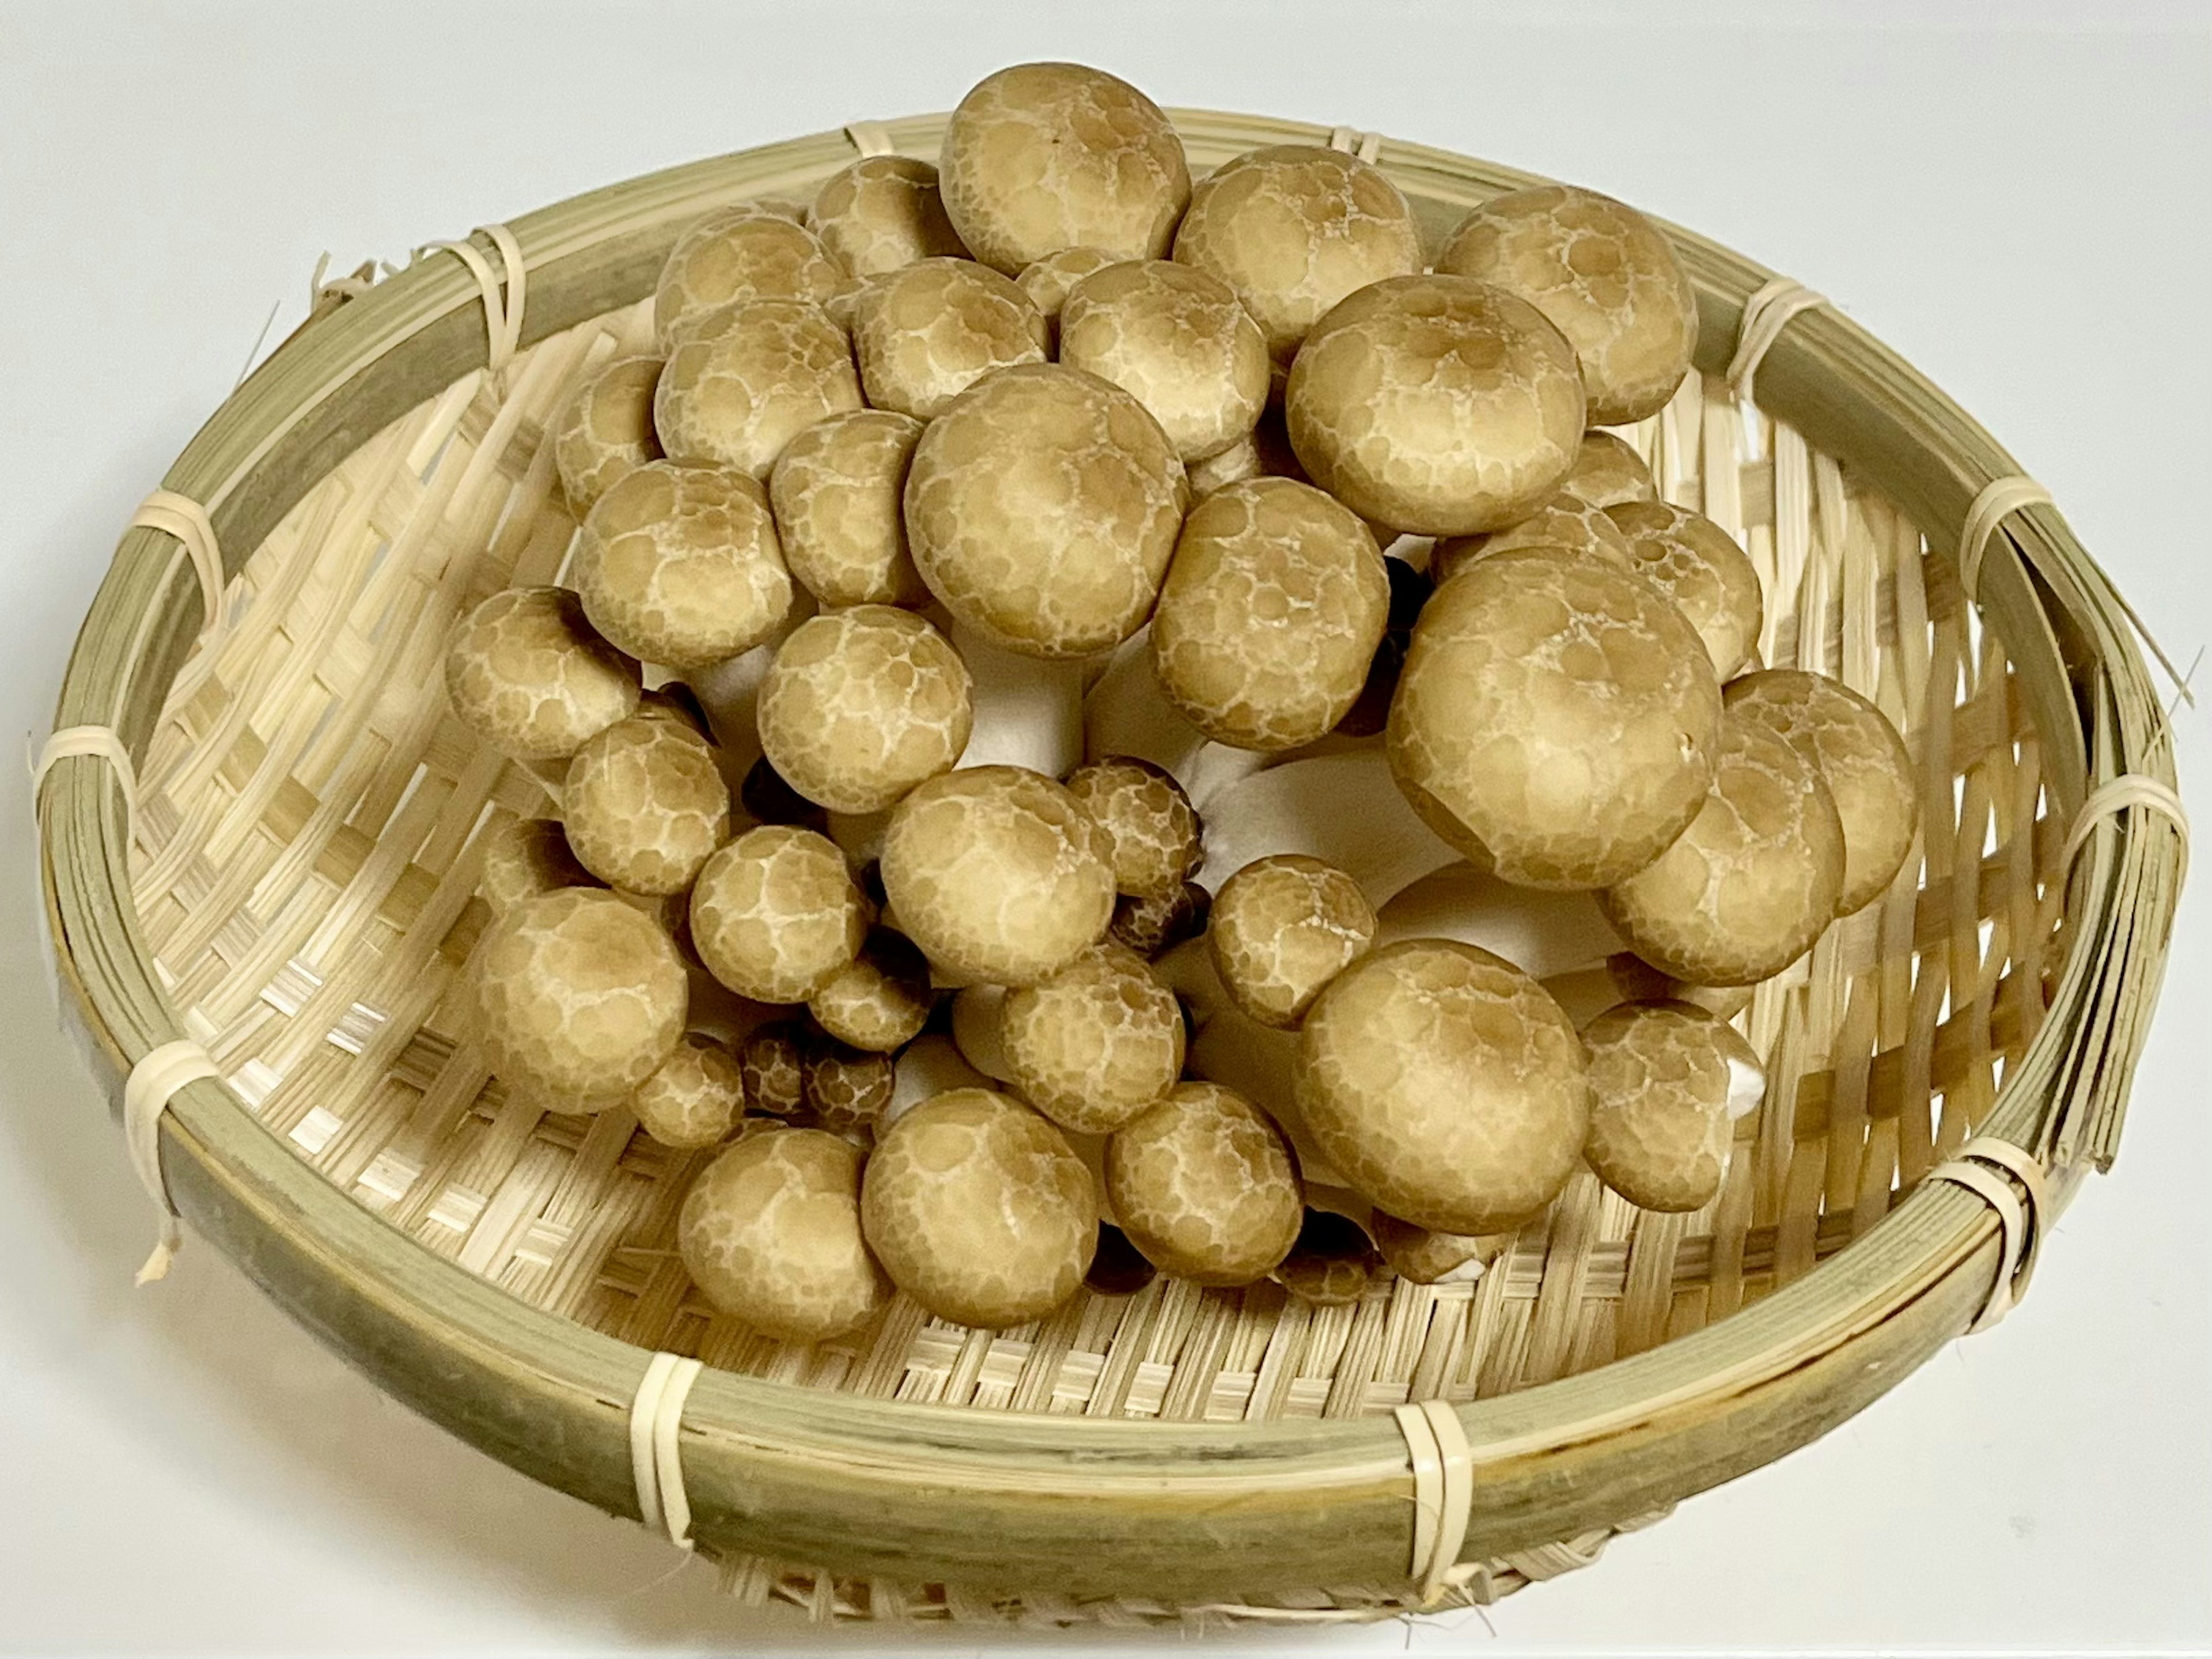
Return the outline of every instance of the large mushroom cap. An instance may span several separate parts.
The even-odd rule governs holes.
[[[581,518],[611,485],[632,469],[660,458],[662,450],[653,421],[653,399],[663,363],[658,356],[630,356],[607,363],[585,380],[562,410],[555,427],[555,459],[564,495],[573,513]]]
[[[1182,459],[1188,463],[1212,454],[1249,435],[1266,404],[1270,381],[1269,360],[1262,335],[1225,283],[1188,264],[1155,260],[1118,263],[1083,278],[1067,295],[1059,319],[1059,362],[1095,374],[1131,392],[1154,416]]]
[[[760,300],[738,304],[702,319],[696,332],[684,334],[672,345],[655,392],[654,417],[662,446],[672,459],[728,466],[764,480],[786,444],[805,428],[832,416],[863,407],[861,386],[848,337],[819,305],[799,300]]]
[[[743,1114],[744,1100],[742,1073],[737,1056],[726,1047],[701,1031],[686,1032],[667,1060],[632,1092],[628,1104],[649,1137],[660,1144],[685,1151],[714,1146],[726,1138]]]
[[[1551,496],[1528,517],[1487,536],[1447,538],[1437,543],[1431,556],[1429,574],[1438,586],[1473,558],[1522,547],[1553,547],[1588,555],[1630,570],[1636,568],[1626,538],[1606,512],[1563,489]]]
[[[563,792],[566,831],[571,848],[586,869],[610,884],[636,894],[659,897],[689,889],[708,858],[727,838],[731,823],[730,797],[709,744],[690,728],[672,720],[635,717],[612,726],[582,745],[568,764]]]
[[[1722,681],[1731,678],[1753,660],[1764,615],[1763,594],[1758,574],[1744,550],[1722,526],[1695,513],[1657,501],[1625,502],[1604,510],[1624,538],[1636,568],[1679,607],[1697,630]]]
[[[922,433],[908,476],[904,505],[911,554],[927,584],[953,616],[1010,650],[1043,658],[1079,657],[1111,647],[1136,631],[1153,607],[1182,516],[1183,470],[1158,423],[1131,395],[1091,375],[1048,364],[1004,369],[969,389]]]
[[[1655,860],[1697,816],[1711,780],[1721,714],[1717,684],[1699,639],[1679,611],[1640,577],[1588,557],[1553,549],[1523,549],[1477,559],[1435,592],[1416,625],[1388,723],[1389,768],[1405,794],[1436,832],[1510,882],[1546,888],[1598,887],[1622,878]]]
[[[860,951],[869,921],[866,902],[854,886],[842,853],[826,837],[805,830],[773,825],[748,830],[707,860],[693,890],[690,910],[693,940],[705,965],[716,980],[741,996],[768,1003],[803,1002]]]
[[[655,295],[655,326],[664,349],[676,334],[708,313],[735,303],[763,299],[802,300],[825,305],[846,289],[851,279],[813,234],[789,217],[748,202],[702,218],[676,245],[664,267]]]
[[[855,307],[854,343],[862,384],[872,405],[927,420],[941,414],[961,392],[995,369],[1043,362],[1050,338],[1046,320],[1026,294],[1007,276],[971,260],[933,257],[869,283]]]
[[[1224,882],[1212,908],[1206,939],[1213,966],[1231,1000],[1249,1018],[1277,1029],[1296,1028],[1328,982],[1370,948],[1377,928],[1376,915],[1352,876],[1318,859],[1297,854],[1265,856],[1243,866]]]
[[[1584,423],[1583,394],[1572,347],[1540,311],[1503,290],[1464,276],[1400,276],[1362,289],[1334,307],[1314,325],[1291,366],[1285,406],[1291,446],[1312,479],[1362,516],[1419,534],[1461,535],[1498,528],[1525,516],[1558,488],[1576,456]]]
[[[1727,1165],[1735,1120],[1757,1103],[1764,1091],[1763,1067],[1748,1041],[1717,1017],[1685,1004],[1661,1001],[1623,1004],[1601,1015],[1582,1032],[1590,1061],[1593,1109],[1585,1157],[1601,1182],[1632,1203],[1652,1211],[1681,1212],[1700,1209],[1717,1195]]]
[[[1594,430],[1584,433],[1574,463],[1559,488],[1600,509],[1632,501],[1658,500],[1657,489],[1649,467],[1632,445],[1611,432]]]
[[[1427,1229],[1474,1235],[1506,1231],[1537,1213],[1558,1194],[1576,1166],[1587,1129],[1590,1101],[1583,1052],[1571,1022],[1534,979],[1489,952],[1453,942],[1417,939],[1373,952],[1337,977],[1316,1002],[1301,1031],[1292,1082],[1298,1110],[1323,1156],[1362,1195],[1394,1215]]]
[[[967,252],[947,217],[939,195],[938,169],[929,162],[904,155],[884,155],[860,158],[823,184],[808,211],[808,225],[831,255],[857,278],[883,275],[932,257],[965,258]]]
[[[560,586],[510,588],[484,599],[456,627],[445,659],[445,682],[453,714],[481,740],[504,755],[525,761],[565,760],[589,738],[635,712],[642,692],[639,666],[592,629],[577,594]]]
[[[1161,1098],[1182,1074],[1187,1033],[1178,999],[1135,954],[1115,944],[1095,946],[1050,978],[1006,995],[1000,1016],[1000,1042],[1012,1080],[1027,1100],[1062,1127],[1083,1133],[1113,1133]]]
[[[1271,1273],[1287,1256],[1304,1220],[1304,1191],[1288,1146],[1273,1121],[1244,1097],[1219,1085],[1182,1083],[1114,1134],[1105,1151],[1105,1179],[1109,1199],[1121,1226],[1143,1255],[1164,1271],[1198,1285],[1227,1286],[1252,1284]]]
[[[1010,275],[1061,248],[1097,246],[1123,259],[1163,257],[1192,193],[1182,145],[1164,112],[1135,88],[1103,71],[1064,62],[1011,66],[988,77],[968,92],[947,124],[939,157],[940,188],[945,210],[956,231],[977,258]]]
[[[1187,794],[1170,773],[1151,763],[1127,756],[1108,755],[1069,774],[1066,786],[1097,821],[1109,841],[1117,890],[1121,894],[1164,900],[1176,894],[1203,862],[1200,825]]]
[[[862,1153],[839,1136],[817,1130],[779,1129],[741,1139],[716,1158],[687,1193],[679,1217],[678,1245],[687,1272],[714,1307],[770,1336],[807,1343],[829,1340],[867,1322],[890,1298],[890,1286],[865,1246],[860,1215]]]
[[[929,595],[908,552],[902,507],[906,474],[923,425],[912,417],[887,410],[865,410],[831,417],[805,430],[785,447],[770,475],[769,491],[784,556],[792,574],[825,605],[891,605],[911,606],[927,603]]]

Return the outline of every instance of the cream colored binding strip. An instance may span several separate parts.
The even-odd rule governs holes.
[[[170,536],[180,543],[198,576],[204,607],[201,643],[211,652],[221,617],[224,576],[218,544],[207,512],[194,500],[173,491],[157,489],[146,498],[131,519],[130,527],[151,529]]]
[[[76,757],[95,757],[106,759],[116,772],[128,815],[135,817],[136,774],[129,752],[117,732],[107,726],[84,725],[60,728],[52,732],[30,768],[31,793],[34,806],[46,777],[61,760]]]
[[[843,131],[859,155],[864,158],[895,154],[895,148],[884,125],[873,121],[861,121],[847,125]]]
[[[1354,155],[1357,160],[1371,165],[1377,160],[1382,135],[1372,132],[1362,132],[1349,126],[1339,126],[1332,131],[1328,147],[1340,152]]]
[[[159,1119],[178,1091],[191,1082],[221,1075],[207,1050],[197,1042],[181,1038],[151,1049],[134,1066],[125,1082],[124,1092],[125,1130],[131,1158],[140,1180],[158,1208],[161,1231],[155,1246],[134,1280],[141,1285],[163,1278],[182,1243],[181,1225],[161,1173],[159,1152]]]
[[[1413,1523],[1410,1569],[1423,1607],[1433,1606],[1450,1583],[1470,1516],[1474,1493],[1471,1450],[1454,1408],[1444,1401],[1431,1400],[1396,1407],[1393,1414],[1407,1443],[1413,1481]]]
[[[684,1401],[702,1366],[701,1361],[658,1351],[652,1357],[633,1398],[629,1423],[629,1441],[636,1494],[642,1521],[649,1528],[664,1529],[672,1543],[688,1551],[693,1545],[689,1534],[691,1517],[682,1472],[678,1437]]]
[[[1790,278],[1776,278],[1755,291],[1745,304],[1740,325],[1737,347],[1724,374],[1724,380],[1741,401],[1754,403],[1753,385],[1757,368],[1790,321],[1802,312],[1829,304],[1825,296]]]
[[[499,252],[505,270],[505,291],[483,252],[470,240],[441,240],[427,244],[424,251],[450,251],[462,260],[480,286],[486,318],[488,341],[487,372],[498,392],[504,395],[506,370],[520,346],[526,290],[526,271],[519,242],[507,226],[493,223],[471,234],[487,236]]]
[[[1961,1145],[1957,1155],[1929,1171],[1928,1178],[1948,1181],[1974,1192],[1991,1206],[1999,1217],[2002,1249],[1998,1271],[1988,1298],[1966,1334],[1978,1334],[1997,1323],[2022,1297],[2031,1279],[2049,1202],[2044,1169],[2032,1155],[2008,1142],[1989,1137],[1976,1137]],[[2027,1194],[2025,1205],[2013,1187],[1988,1165],[1994,1165],[2014,1176]]]
[[[2100,822],[2134,806],[2166,817],[2175,827],[2180,843],[2180,866],[2177,875],[2177,887],[2185,883],[2190,846],[2190,823],[2179,793],[2154,777],[2131,773],[2115,777],[2091,793],[2077,813],[2062,852],[2060,868],[2067,871]]]

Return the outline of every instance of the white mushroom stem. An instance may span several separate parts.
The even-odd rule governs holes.
[[[951,1025],[953,1039],[965,1060],[983,1074],[1001,1081],[1012,1080],[1013,1073],[1006,1056],[1001,1035],[1001,1020],[1007,990],[997,985],[974,985],[957,991],[951,1001]]]
[[[1344,1181],[1318,1150],[1297,1108],[1291,1074],[1299,1042],[1298,1034],[1269,1028],[1226,1006],[1205,1024],[1191,1042],[1186,1057],[1187,1073],[1235,1090],[1273,1117],[1295,1150],[1303,1178],[1310,1188],[1343,1188]],[[1311,1208],[1338,1208],[1318,1201],[1310,1189],[1307,1202]],[[1364,1209],[1339,1212],[1364,1219]]]
[[[1540,979],[1595,965],[1625,948],[1589,891],[1562,892],[1516,887],[1462,861],[1433,872],[1399,892],[1378,914],[1377,948],[1415,937],[1448,939],[1489,951]]]
[[[939,611],[930,613],[968,666],[972,684],[973,726],[969,741],[957,764],[961,769],[998,764],[1020,766],[1060,780],[1084,760],[1083,660],[1048,660],[1008,651]]]
[[[762,1025],[788,1014],[790,1010],[756,1002],[732,992],[702,969],[687,968],[690,990],[686,1027],[735,1049]]]
[[[749,650],[695,674],[687,681],[706,714],[719,751],[718,759],[726,777],[740,781],[762,753],[757,720],[758,694],[778,647],[790,634],[819,611],[817,602],[802,589],[797,589],[788,615],[769,638]]]
[[[989,1088],[992,1081],[970,1066],[951,1037],[933,1033],[919,1037],[900,1052],[896,1063],[893,1096],[878,1121],[886,1124],[923,1101],[951,1090],[968,1087]]]
[[[1728,1059],[1729,1088],[1725,1110],[1731,1121],[1739,1121],[1758,1109],[1765,1097],[1767,1079],[1763,1068],[1732,1054]]]
[[[1380,749],[1367,749],[1302,760],[1260,772],[1218,792],[1202,809],[1206,860],[1196,879],[1212,892],[1244,865],[1265,855],[1298,854],[1318,858],[1349,873],[1379,914],[1399,892],[1462,856],[1424,823],[1399,791]]]
[[[1200,732],[1169,702],[1154,674],[1146,631],[1141,631],[1121,647],[1084,700],[1084,758],[1093,762],[1120,754],[1151,762],[1172,775],[1203,817],[1213,796],[1267,765],[1266,755],[1218,744]]]

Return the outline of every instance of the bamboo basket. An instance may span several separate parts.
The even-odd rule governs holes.
[[[558,204],[451,255],[325,288],[311,319],[215,413],[162,481],[177,497],[125,534],[68,665],[53,747],[39,795],[45,902],[70,1014],[109,1079],[128,1077],[146,1173],[198,1235],[394,1396],[516,1468],[602,1508],[688,1531],[744,1600],[796,1601],[816,1616],[1109,1622],[1352,1619],[1486,1601],[1592,1561],[1608,1537],[1834,1427],[2023,1288],[2034,1242],[2089,1168],[2107,1168],[2156,990],[2185,856],[2166,725],[2116,592],[2037,493],[1992,440],[1906,364],[1831,307],[1796,308],[1755,264],[1677,230],[1701,310],[1699,362],[1670,408],[1632,433],[1667,495],[1739,532],[1766,585],[1765,661],[1838,672],[1905,732],[1923,779],[1923,839],[1893,890],[1758,993],[1742,1018],[1773,1079],[1713,1206],[1688,1217],[1636,1212],[1584,1174],[1476,1285],[1382,1282],[1350,1309],[1164,1282],[995,1336],[934,1322],[903,1299],[860,1336],[812,1349],[769,1341],[704,1307],[672,1252],[676,1205],[697,1160],[636,1135],[628,1116],[550,1117],[501,1096],[454,1013],[457,975],[486,917],[476,889],[484,829],[543,805],[535,779],[475,745],[445,710],[436,664],[453,617],[506,583],[551,580],[571,535],[545,427],[579,376],[648,332],[654,276],[688,221],[734,198],[807,193],[863,147],[934,157],[943,116],[828,133],[672,170]],[[1372,155],[1408,194],[1429,236],[1527,174],[1414,145],[1255,117],[1176,112],[1194,173],[1260,143],[1328,141]],[[664,1351],[707,1364],[653,1441],[633,1412]],[[194,503],[221,556],[220,624],[204,630]],[[1397,1407],[1423,1401],[1443,1455],[1442,1477]]]

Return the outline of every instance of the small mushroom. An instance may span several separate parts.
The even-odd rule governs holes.
[[[903,155],[881,155],[860,158],[823,184],[808,211],[807,224],[831,255],[855,277],[884,275],[930,257],[966,257],[967,252],[946,216],[939,193],[938,168],[926,161]]]
[[[1044,319],[1025,293],[1007,276],[971,259],[929,258],[871,283],[856,304],[854,336],[862,384],[871,405],[927,421],[942,414],[962,392],[996,369],[1044,362],[1050,336]]]
[[[1182,1071],[1186,1036],[1182,1013],[1174,993],[1155,977],[1143,960],[1118,945],[1096,946],[1040,984],[1006,993],[999,1018],[999,1041],[1009,1079],[1032,1105],[1065,1129],[1085,1134],[1113,1134],[1164,1097]]]
[[[639,665],[592,631],[576,593],[555,586],[506,589],[481,602],[459,623],[450,641],[444,665],[448,701],[457,718],[479,739],[501,754],[526,762],[565,761],[588,738],[635,711],[641,692]]]
[[[1258,859],[1292,854],[1320,860],[1349,874],[1370,907],[1379,908],[1406,887],[1463,855],[1435,830],[1392,781],[1393,768],[1387,754],[1370,744],[1287,761],[1218,790],[1203,803],[1206,860],[1196,879],[1216,893],[1234,873]]]
[[[1369,1230],[1385,1263],[1401,1279],[1414,1284],[1427,1285],[1476,1280],[1511,1243],[1511,1235],[1474,1236],[1421,1229],[1377,1209],[1370,1212]]]
[[[804,1105],[804,1054],[808,1035],[805,1025],[799,1020],[777,1020],[759,1026],[747,1036],[738,1054],[745,1109],[753,1114],[786,1121],[800,1112]]]
[[[823,835],[786,826],[762,826],[737,837],[705,862],[693,890],[690,915],[694,942],[713,977],[742,996],[769,1004],[804,1002],[859,953],[869,921],[865,902],[854,886],[842,853]]]
[[[526,899],[568,887],[597,887],[604,884],[580,863],[572,851],[560,822],[548,819],[515,819],[486,835],[479,890],[495,919]]]
[[[836,1041],[817,1039],[802,1048],[802,1068],[805,1105],[822,1128],[863,1142],[872,1139],[878,1121],[893,1097],[896,1073],[890,1055],[856,1048]]]
[[[685,1268],[714,1308],[774,1338],[812,1344],[841,1335],[870,1321],[890,1299],[890,1287],[865,1245],[860,1214],[862,1152],[836,1135],[816,1130],[783,1128],[742,1139],[717,1157],[687,1193],[679,1215],[678,1243]]]
[[[738,1060],[726,1045],[699,1031],[685,1032],[671,1054],[631,1095],[629,1105],[648,1136],[663,1146],[685,1150],[709,1147],[726,1139],[744,1114],[744,1082]]]
[[[663,363],[659,356],[629,356],[611,360],[585,380],[556,419],[553,434],[556,465],[570,511],[580,519],[616,482],[636,467],[660,458],[663,453],[653,421],[653,400]]]
[[[729,794],[708,742],[687,727],[664,719],[633,718],[611,726],[584,744],[568,763],[562,795],[568,840],[580,861],[599,878],[632,893],[655,896],[678,894],[691,885],[708,856],[728,838],[731,825]]]
[[[1359,1223],[1333,1211],[1309,1208],[1304,1213],[1303,1223],[1290,1254],[1270,1276],[1293,1297],[1315,1306],[1346,1306],[1360,1301],[1382,1262],[1374,1245]]]
[[[727,466],[763,480],[790,440],[818,422],[863,407],[861,386],[846,334],[820,306],[803,300],[755,300],[709,314],[672,346],[656,391],[653,418],[663,446],[671,459]]]
[[[1765,1090],[1763,1066],[1749,1042],[1725,1022],[1699,1009],[1669,1001],[1617,1006],[1584,1028],[1594,1103],[1584,1155],[1601,1181],[1630,1202],[1647,1210],[1679,1213],[1701,1209],[1718,1194],[1727,1164],[1735,1121],[1757,1107]]]
[[[1067,295],[1059,321],[1059,361],[1067,367],[1094,374],[1128,391],[1154,416],[1183,462],[1195,462],[1249,436],[1267,399],[1270,365],[1264,337],[1224,282],[1188,264],[1154,259],[1116,264],[1083,278]]]
[[[1344,872],[1310,856],[1279,855],[1256,860],[1223,883],[1212,908],[1206,938],[1216,970],[1231,1000],[1249,1018],[1280,1030],[1297,1026],[1328,984],[1370,949],[1378,920],[1357,883]]]
[[[1205,1286],[1236,1286],[1256,1283],[1280,1266],[1299,1236],[1304,1216],[1304,1196],[1290,1149],[1273,1121],[1244,1097],[1216,1084],[1181,1084],[1113,1133],[1104,1151],[1107,1194],[1120,1225],[1141,1253],[1166,1273]]]
[[[769,477],[769,491],[784,556],[792,574],[826,606],[871,604],[918,606],[929,596],[908,553],[901,504],[905,479],[922,424],[907,415],[868,409],[832,416],[805,429],[786,445]]]
[[[1650,469],[1632,446],[1613,433],[1594,429],[1584,433],[1573,465],[1559,488],[1601,509],[1631,501],[1658,500],[1658,493]]]
[[[964,1087],[940,1094],[902,1113],[882,1131],[862,1182],[861,1213],[865,1238],[894,1283],[938,1318],[988,1329],[1003,1329],[1042,1317],[1074,1295],[1092,1261],[1097,1237],[1097,1205],[1092,1173],[1052,1123],[1003,1093]]]
[[[1747,556],[1726,531],[1702,515],[1659,501],[1631,501],[1606,509],[1607,515],[1623,533],[1636,568],[1675,603],[1695,628],[1722,682],[1732,678],[1753,660],[1763,617],[1763,598],[1759,577]]]
[[[1048,337],[1056,343],[1059,319],[1066,298],[1079,283],[1093,273],[1121,260],[1115,255],[1096,246],[1079,246],[1059,250],[1024,267],[1015,279],[1047,320]]]
[[[1519,547],[1554,547],[1603,559],[1624,568],[1637,568],[1626,536],[1604,510],[1562,489],[1522,520],[1486,536],[1444,538],[1437,543],[1431,556],[1430,575],[1437,586],[1474,558]]]
[[[917,1036],[933,1006],[928,964],[918,948],[901,934],[887,928],[872,930],[855,957],[831,975],[808,1000],[809,1012],[830,1036],[855,1048],[880,1053],[894,1052]]]
[[[663,269],[655,295],[655,325],[664,350],[675,332],[708,313],[734,303],[765,299],[799,300],[824,305],[848,287],[851,279],[812,233],[787,216],[746,202],[699,220],[677,243]]]
[[[1206,929],[1212,903],[1210,892],[1194,881],[1185,881],[1176,890],[1162,897],[1142,897],[1125,894],[1118,899],[1108,936],[1144,958],[1153,959],[1183,941],[1201,936]]]
[[[1165,900],[1176,896],[1203,861],[1199,818],[1182,789],[1165,769],[1132,757],[1113,756],[1081,767],[1066,776],[1066,787],[1106,834],[1118,892],[1125,896]]]
[[[1540,980],[1601,963],[1623,948],[1621,941],[1605,916],[1595,893],[1588,890],[1555,890],[1515,886],[1464,861],[1443,867],[1405,888],[1378,912],[1376,940],[1382,945],[1413,939],[1450,939],[1488,951]]]

